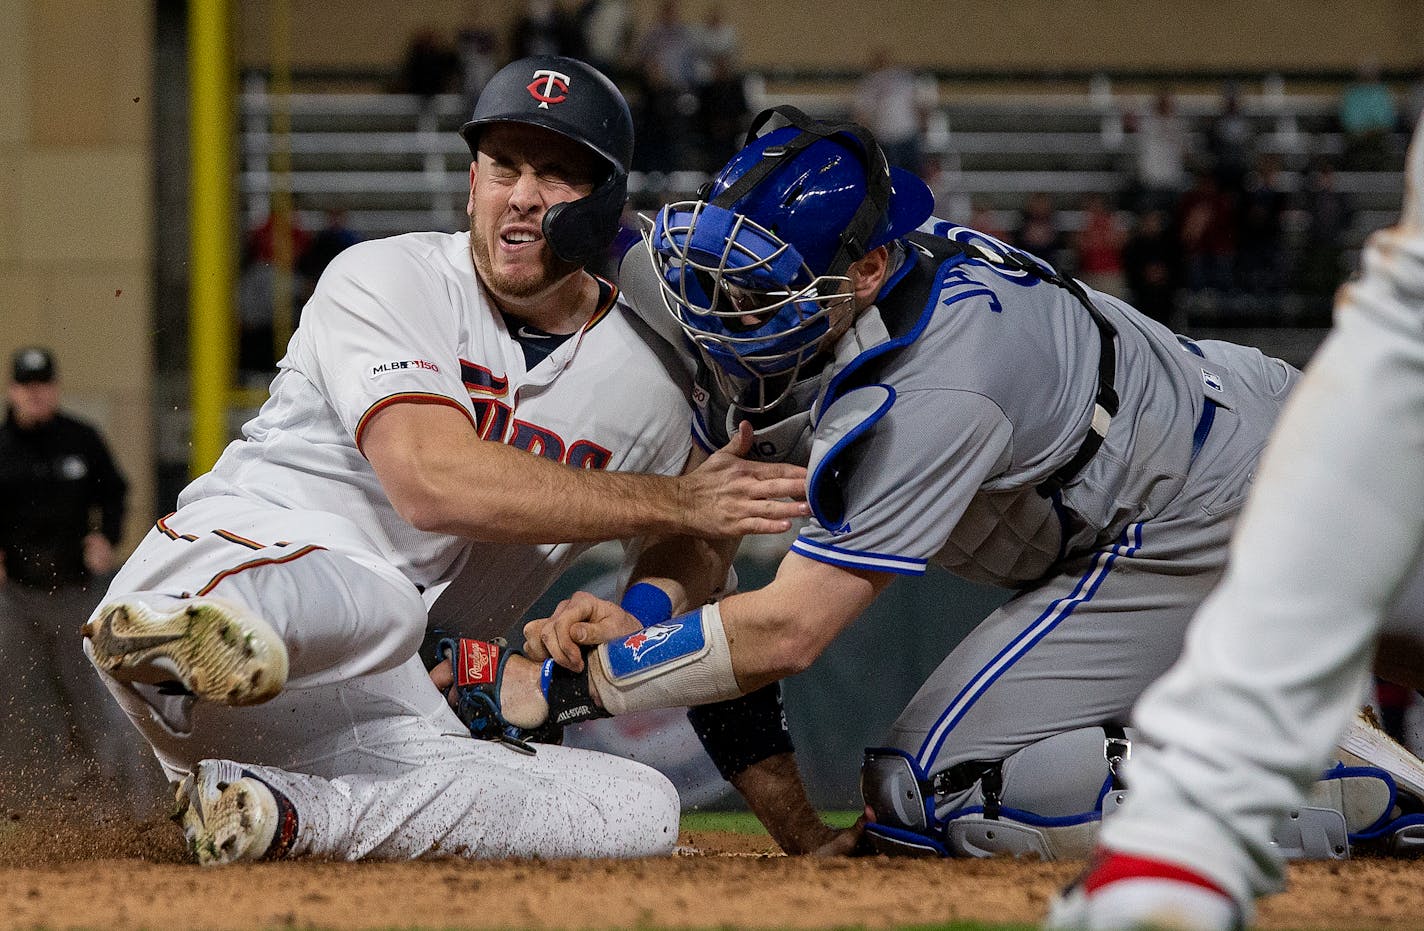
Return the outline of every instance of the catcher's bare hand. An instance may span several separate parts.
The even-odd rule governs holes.
[[[584,669],[583,648],[592,646],[630,635],[641,629],[640,622],[617,605],[585,592],[577,592],[558,605],[550,617],[529,622],[524,629],[526,640],[523,652],[531,659],[538,661],[551,658],[558,664],[576,672]]]
[[[729,442],[694,470],[681,477],[687,503],[687,532],[692,535],[713,538],[739,537],[751,534],[774,534],[790,530],[792,519],[809,515],[809,508],[804,500],[806,469],[791,464],[754,462],[743,458],[751,449],[753,438],[752,426],[744,420]]]
[[[812,856],[822,857],[855,856],[862,852],[860,844],[868,819],[866,815],[861,815],[853,825],[844,829],[833,829],[829,837],[810,852]]]

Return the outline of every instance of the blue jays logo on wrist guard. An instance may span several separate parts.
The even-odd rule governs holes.
[[[703,651],[707,643],[702,623],[682,623],[689,615],[684,615],[674,619],[647,627],[619,641],[607,644],[607,663],[610,677],[618,681],[645,672]]]

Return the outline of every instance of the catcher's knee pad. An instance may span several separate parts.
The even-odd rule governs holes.
[[[1130,739],[1120,727],[1095,727],[1066,732],[1031,745],[1000,761],[966,761],[933,774],[925,774],[910,755],[895,749],[868,750],[862,773],[862,793],[876,820],[867,830],[867,843],[880,852],[986,857],[997,855],[1028,856],[1046,860],[1087,857],[1095,841],[1106,798],[1119,784],[1115,768],[1130,752]]]

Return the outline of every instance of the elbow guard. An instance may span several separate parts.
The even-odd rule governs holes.
[[[704,748],[724,779],[730,781],[750,766],[775,755],[794,752],[785,714],[781,688],[778,681],[736,699],[690,708],[687,716]]]

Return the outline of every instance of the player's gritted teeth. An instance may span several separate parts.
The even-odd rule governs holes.
[[[518,250],[542,242],[542,236],[537,229],[531,229],[527,227],[521,226],[517,227],[508,227],[500,232],[500,242],[505,248]]]

